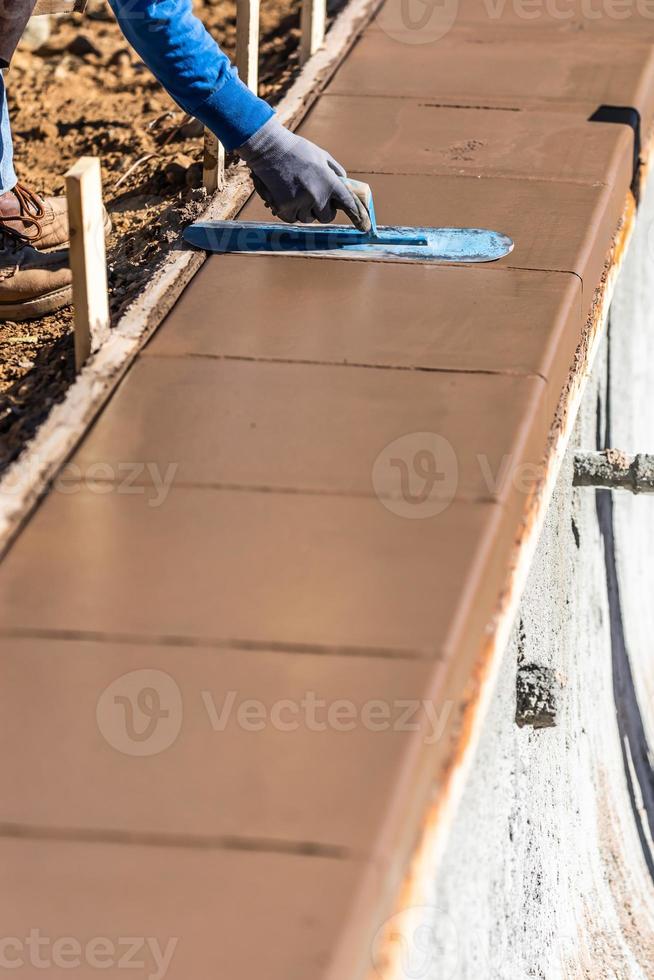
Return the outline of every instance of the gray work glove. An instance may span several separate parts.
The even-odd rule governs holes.
[[[370,219],[364,206],[355,196],[341,178],[347,176],[345,171],[325,150],[286,129],[274,115],[249,139],[235,151],[252,171],[255,188],[276,216],[287,222],[311,222],[330,223],[338,210],[344,211],[358,230],[366,232],[370,230]]]

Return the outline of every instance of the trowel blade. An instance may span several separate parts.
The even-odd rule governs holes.
[[[378,227],[376,235],[360,232],[349,226],[338,225],[320,226],[303,226],[275,223],[200,221],[188,227],[183,234],[187,242],[206,251],[221,253],[231,252],[246,253],[295,253],[316,256],[330,254],[340,258],[404,260],[444,263],[479,263],[499,260],[513,250],[513,241],[502,233],[486,229],[470,228],[444,228]]]

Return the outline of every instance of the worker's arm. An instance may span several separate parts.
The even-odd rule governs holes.
[[[269,106],[242,83],[236,70],[193,12],[192,0],[109,0],[123,32],[145,63],[178,104],[215,133],[228,150],[237,150],[253,172],[257,189],[274,211],[285,220],[331,220],[336,207],[345,210],[357,224],[365,226],[365,220],[354,196],[338,177],[346,173],[326,152],[282,127]]]
[[[153,73],[174,99],[185,111],[199,119],[218,136],[228,150],[232,150],[244,143],[273,115],[272,109],[262,100],[256,97],[240,80],[236,70],[200,21],[193,13],[192,0],[109,0],[123,33]]]

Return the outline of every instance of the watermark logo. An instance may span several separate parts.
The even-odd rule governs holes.
[[[53,482],[53,490],[64,495],[74,495],[84,490],[99,495],[115,494],[120,495],[140,495],[146,499],[148,507],[156,508],[164,504],[172,487],[178,468],[178,463],[168,463],[164,467],[154,462],[123,462],[113,463],[97,461],[83,467],[73,462],[69,462]]]
[[[109,745],[121,753],[132,756],[150,756],[163,752],[175,742],[182,728],[183,710],[181,693],[177,684],[169,674],[155,669],[140,669],[125,674],[113,681],[102,693],[97,703],[96,714],[99,730]]]
[[[486,28],[499,25],[541,22],[555,29],[578,30],[601,21],[622,22],[635,19],[646,28],[654,18],[654,0],[478,0],[477,6],[471,5],[462,21],[469,29],[483,32]],[[391,38],[405,44],[426,44],[435,42],[446,36],[457,23],[459,12],[459,0],[387,0],[378,15],[376,24]]]
[[[389,975],[389,963],[393,964],[393,976],[401,980],[453,980],[459,961],[459,936],[452,917],[439,908],[432,906],[414,906],[397,913],[383,923],[375,936],[371,952],[373,965],[376,973],[383,978]]]
[[[443,736],[449,723],[454,705],[450,699],[440,705],[429,699],[396,698],[392,700],[370,699],[358,704],[347,698],[328,699],[320,697],[313,691],[305,691],[299,699],[283,698],[268,705],[259,699],[251,698],[239,700],[239,693],[234,690],[228,691],[221,700],[216,700],[210,691],[202,690],[201,697],[213,732],[223,732],[233,722],[243,731],[257,733],[269,728],[279,733],[293,733],[302,729],[316,733],[329,731],[346,732],[361,728],[373,733],[389,731],[420,734],[425,745],[435,745]]]
[[[149,980],[164,980],[171,964],[178,941],[176,937],[168,940],[164,945],[155,937],[122,937],[96,936],[83,941],[73,936],[50,937],[37,928],[32,928],[26,936],[0,936],[0,971],[14,971],[28,968],[30,973],[54,969],[59,977],[61,971],[83,970],[84,975],[88,977],[88,969],[111,970],[111,976],[122,970],[137,970]]]
[[[458,465],[456,453],[447,439],[433,432],[413,432],[405,435],[388,444],[380,453],[373,464],[372,481],[374,491],[384,507],[398,516],[411,519],[422,519],[432,517],[444,511],[454,498],[458,483]]]
[[[139,461],[121,461],[117,462],[96,461],[82,464],[68,462],[52,481],[52,491],[65,496],[74,496],[83,492],[99,495],[138,495],[144,497],[149,508],[157,508],[165,503],[174,484],[179,464],[175,462],[162,463]],[[48,456],[35,451],[17,460],[5,474],[2,481],[2,494],[19,497],[29,493],[32,487],[47,475],[50,465]]]
[[[406,44],[418,44],[433,43],[446,35],[454,25],[459,12],[459,0],[388,0],[381,9],[376,22],[381,30],[393,39]]]
[[[366,731],[374,733],[394,732],[417,735],[425,745],[435,745],[447,734],[455,703],[449,699],[439,703],[430,699],[400,698],[387,699],[373,698],[359,702],[344,697],[326,698],[311,690],[304,691],[296,698],[287,697],[268,702],[252,697],[245,697],[237,690],[228,690],[219,695],[205,689],[196,692],[186,691],[187,714],[197,722],[207,722],[205,734],[221,734],[233,726],[247,733],[259,733],[267,730],[286,735],[304,730],[312,733]],[[162,752],[173,744],[181,732],[183,719],[182,698],[179,686],[169,674],[153,669],[144,669],[123,674],[104,689],[97,703],[97,722],[102,735],[111,746],[121,753],[133,756],[151,756]]]

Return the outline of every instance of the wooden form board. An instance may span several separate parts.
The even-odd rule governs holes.
[[[79,12],[83,12],[86,6],[86,0],[37,0],[33,15],[36,16]]]

